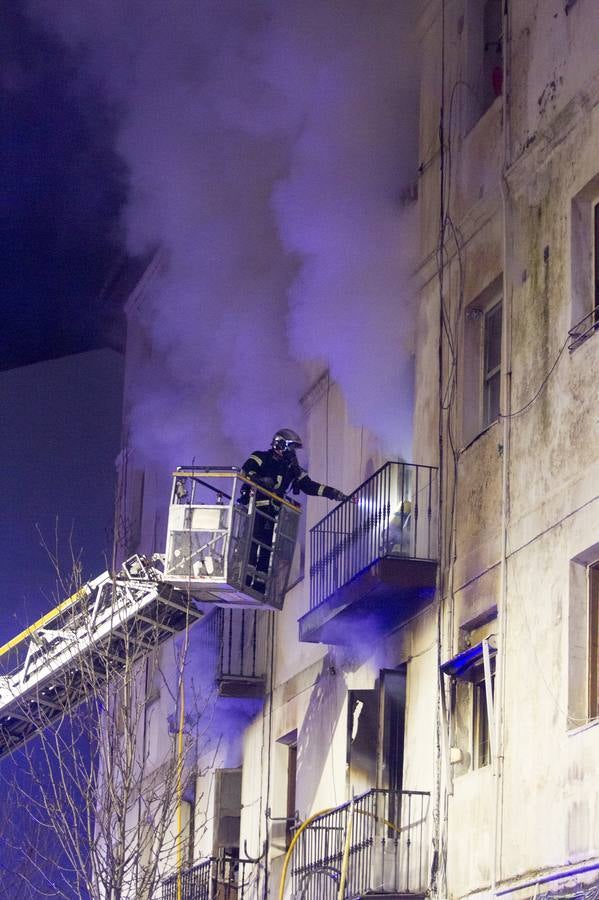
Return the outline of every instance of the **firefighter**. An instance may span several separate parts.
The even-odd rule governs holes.
[[[342,491],[312,480],[306,471],[302,469],[297,458],[296,450],[302,447],[302,442],[298,434],[291,429],[283,428],[277,431],[273,437],[270,450],[264,451],[254,451],[242,466],[242,473],[257,485],[282,498],[289,489],[296,495],[301,492],[314,496],[321,496],[339,502],[343,502],[349,499]],[[274,499],[258,492],[256,500],[256,512],[249,563],[256,568],[256,577],[248,576],[248,585],[262,593],[265,588],[265,576],[259,573],[268,573],[275,521],[280,507]],[[240,502],[248,505],[252,488],[245,484],[241,491]]]

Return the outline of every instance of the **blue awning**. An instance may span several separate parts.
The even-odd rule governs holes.
[[[469,648],[460,653],[441,664],[440,669],[442,673],[450,677],[457,678],[468,678],[473,668],[481,664],[483,659],[483,641]],[[495,656],[496,652],[496,634],[490,634],[487,640],[491,657]]]

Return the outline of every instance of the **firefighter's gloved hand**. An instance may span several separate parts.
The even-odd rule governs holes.
[[[349,496],[345,494],[341,491],[335,489],[332,499],[338,502],[344,502],[348,500]]]

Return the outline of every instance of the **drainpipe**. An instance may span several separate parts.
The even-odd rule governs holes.
[[[509,505],[509,467],[510,461],[511,415],[512,309],[511,284],[509,274],[509,264],[511,256],[508,250],[508,242],[511,238],[511,209],[507,177],[510,161],[511,132],[510,127],[510,107],[511,89],[510,51],[511,45],[508,0],[504,0],[502,25],[503,43],[502,121],[503,133],[503,145],[501,179],[503,230],[503,284],[502,325],[504,338],[502,367],[503,375],[503,416],[501,527],[500,601],[498,605],[498,651],[496,659],[496,694],[494,708],[496,749],[497,753],[494,771],[494,804],[491,845],[491,891],[496,894],[498,871],[500,875],[502,833],[502,788],[504,753],[503,711],[505,691],[505,663],[507,620],[507,577]]]

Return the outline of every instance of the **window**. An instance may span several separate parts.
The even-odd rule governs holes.
[[[441,672],[451,680],[451,733],[454,774],[462,774],[470,770],[482,768],[492,763],[493,707],[489,710],[487,700],[487,683],[485,675],[485,654],[488,649],[491,696],[493,700],[497,646],[495,630],[496,619],[488,619],[472,628],[461,628],[466,649],[441,664]]]
[[[472,710],[473,708],[472,745],[473,768],[481,768],[491,763],[491,752],[490,735],[489,714],[487,702],[487,694],[484,668],[481,664],[474,670]],[[491,659],[491,691],[494,695],[495,665],[495,660]]]
[[[376,786],[377,772],[377,761],[379,742],[379,693],[377,688],[367,690],[349,690],[348,695],[347,747],[347,769],[350,786],[356,795]]]
[[[280,811],[272,822],[274,830],[270,836],[277,845],[277,839],[282,834],[277,832],[279,823],[285,826],[285,839],[284,848],[288,849],[294,836],[298,824],[297,815],[296,789],[298,756],[298,733],[295,729],[277,739],[277,743],[281,745],[279,759],[283,777],[279,783],[279,792],[282,799],[285,794],[285,808],[279,807]]]
[[[572,339],[570,349],[574,349],[590,337],[599,326],[599,174],[589,182],[573,199],[571,213],[571,273],[572,291],[571,324],[570,335]]]
[[[407,665],[401,665],[397,669],[381,670],[374,690],[349,690],[348,697],[347,759],[349,783],[356,794],[374,787],[388,789],[395,794],[402,790],[407,672]],[[394,809],[395,800],[391,800],[390,811]]]
[[[569,586],[568,645],[568,727],[575,728],[584,725],[590,720],[599,719],[599,544],[595,544],[571,560]]]
[[[502,26],[502,17],[501,0],[485,0],[483,11],[483,56],[481,94],[481,114],[487,109],[502,92],[503,83]]]
[[[288,745],[287,797],[286,812],[287,823],[286,828],[286,848],[288,849],[295,833],[296,823],[296,789],[297,767],[297,736],[296,741]]]
[[[502,0],[468,0],[466,10],[466,65],[463,79],[470,89],[463,94],[465,104],[464,113],[464,131],[468,132],[502,93],[503,83],[503,41]]]
[[[599,561],[587,567],[588,623],[589,621],[588,648],[588,677],[589,689],[588,716],[592,719],[599,718]]]
[[[463,439],[466,444],[499,419],[501,386],[502,322],[502,284],[500,276],[469,305],[466,311],[464,330],[463,397]]]
[[[215,772],[215,824],[213,854],[217,857],[221,850],[232,853],[239,850],[239,844],[241,809],[242,770],[238,769],[220,769]]]
[[[483,429],[498,419],[499,413],[501,362],[502,305],[500,301],[484,314],[484,339],[483,400],[483,419],[482,423]]]

